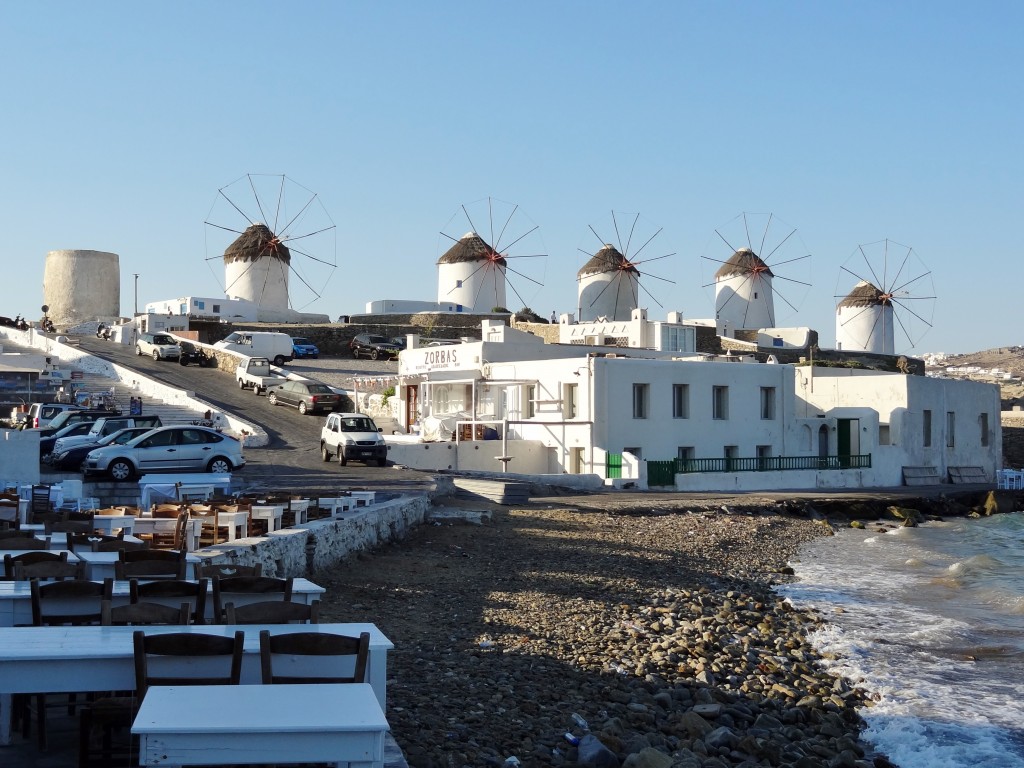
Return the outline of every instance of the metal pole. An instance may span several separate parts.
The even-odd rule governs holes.
[[[134,272],[134,309],[133,316],[137,316],[138,312],[138,282],[139,274]]]

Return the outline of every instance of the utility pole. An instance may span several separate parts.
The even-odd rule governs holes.
[[[133,316],[137,316],[138,312],[138,282],[139,274],[134,272],[134,309]]]

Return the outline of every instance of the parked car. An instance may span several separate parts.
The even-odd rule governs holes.
[[[73,404],[61,403],[32,403],[29,408],[27,424],[28,428],[32,428],[36,429],[48,426],[51,420],[64,411],[69,410],[80,410],[80,407]]]
[[[301,414],[314,413],[321,411],[328,412],[336,410],[341,405],[341,396],[322,383],[302,380],[291,380],[269,389],[267,394],[268,402],[272,405],[282,404],[297,407]]]
[[[85,475],[106,474],[116,481],[123,481],[148,472],[176,472],[189,471],[219,473],[228,473],[245,465],[240,442],[234,438],[207,427],[178,425],[156,428],[122,445],[109,445],[90,451],[81,468]]]
[[[95,442],[101,438],[129,427],[144,427],[149,430],[163,425],[159,415],[153,414],[151,415],[105,417],[96,419],[87,433],[75,435],[55,436],[56,440],[52,447],[51,453],[56,454],[77,445]]]
[[[40,461],[45,461],[52,452],[56,443],[59,439],[87,434],[93,427],[94,421],[76,421],[61,428],[54,434],[41,438],[39,442],[39,453]]]
[[[368,464],[375,460],[379,466],[386,466],[388,447],[379,429],[368,415],[357,413],[331,413],[322,428],[320,444],[322,460],[326,462],[336,455],[338,463],[344,466],[351,459],[360,460]]]
[[[319,356],[319,350],[317,346],[307,338],[301,337],[292,337],[293,356],[297,359],[302,358],[308,358],[317,359]]]
[[[211,367],[217,365],[216,358],[200,346],[188,341],[181,341],[178,343],[179,349],[179,364],[183,366],[193,364],[203,367]]]
[[[407,342],[406,337],[392,337],[389,341],[398,348],[399,351],[405,350]]]
[[[52,436],[65,426],[81,421],[87,421],[91,422],[101,418],[121,415],[121,411],[117,409],[74,409],[63,411],[53,417],[48,425],[40,429],[39,433],[41,439]]]
[[[88,453],[97,448],[110,444],[123,445],[135,438],[152,430],[152,426],[141,426],[139,427],[129,427],[100,438],[97,441],[75,445],[69,448],[54,451],[50,457],[50,467],[59,471],[79,471]]]
[[[179,360],[180,351],[177,341],[169,335],[164,333],[144,333],[139,335],[136,344],[136,352],[137,356],[147,355],[152,356],[154,360],[169,359]]]
[[[214,347],[233,352],[246,357],[265,357],[271,360],[275,366],[279,367],[292,360],[294,355],[291,337],[283,332],[260,332],[238,331],[230,334],[222,340],[215,342]]]
[[[350,341],[349,347],[354,358],[365,356],[375,360],[381,357],[393,359],[397,358],[400,348],[383,335],[369,334],[359,334]]]

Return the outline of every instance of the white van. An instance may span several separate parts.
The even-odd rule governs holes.
[[[260,332],[238,331],[232,333],[222,340],[215,343],[214,347],[250,357],[265,357],[272,361],[275,365],[280,366],[293,359],[293,347],[291,338],[288,334],[277,332]]]

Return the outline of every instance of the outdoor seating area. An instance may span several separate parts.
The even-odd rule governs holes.
[[[68,536],[88,535],[90,540],[106,549],[146,547],[153,549],[195,550],[268,533],[315,520],[339,518],[349,511],[374,503],[375,491],[346,491],[332,496],[306,498],[287,494],[266,494],[243,493],[228,495],[214,485],[207,486],[199,495],[180,493],[181,488],[172,485],[180,498],[139,506],[123,505],[100,507],[97,499],[88,497],[66,498],[64,489],[58,485],[8,486],[0,496],[0,531],[16,530],[29,537],[43,536],[63,546]]]
[[[997,471],[997,488],[1005,490],[1024,490],[1024,470],[1014,469],[1002,469]]]
[[[304,762],[337,762],[366,767],[385,765],[387,653],[394,645],[372,624],[319,624],[319,600],[325,590],[307,579],[263,577],[260,567],[203,565],[187,550],[139,549],[7,549],[8,542],[25,545],[24,536],[0,536],[5,578],[0,583],[0,745],[23,744],[45,753],[54,745],[49,726],[53,718],[71,719],[77,726],[76,750],[78,766],[226,764],[291,762],[300,755]]]

